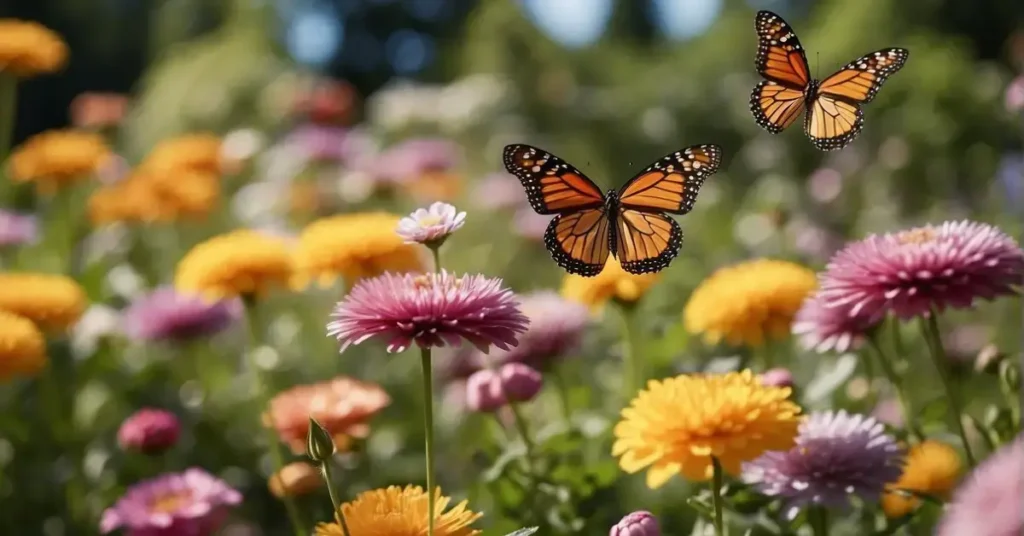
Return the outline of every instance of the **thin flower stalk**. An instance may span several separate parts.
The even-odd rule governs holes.
[[[898,374],[895,370],[891,361],[884,351],[881,345],[877,339],[876,334],[872,333],[867,338],[868,343],[878,357],[878,361],[889,382],[896,391],[897,398],[903,413],[903,422],[908,434],[916,441],[920,441],[924,436],[914,423],[915,416],[909,396],[904,389],[902,381]],[[864,356],[864,362],[871,358]]]
[[[348,536],[349,533],[341,507],[341,504],[338,499],[338,494],[335,489],[332,477],[330,459],[326,459],[321,462],[320,467],[332,504],[334,511],[342,530],[343,536]]]
[[[17,92],[17,86],[18,80],[14,75],[5,73],[0,73],[0,162],[6,161],[10,150],[13,131],[16,114]]]
[[[622,353],[623,357],[624,397],[628,400],[638,391],[643,382],[644,376],[642,365],[636,355],[634,333],[635,304],[631,303],[619,302],[618,307],[621,321]]]
[[[434,536],[435,522],[435,492],[434,474],[433,407],[433,395],[431,353],[430,347],[421,347],[422,382],[424,397],[424,410],[425,446],[426,482],[428,501],[428,536]]]
[[[973,469],[976,465],[976,460],[963,425],[963,411],[961,402],[959,398],[959,394],[954,387],[948,371],[948,360],[945,353],[939,332],[937,317],[937,311],[933,309],[929,316],[920,318],[921,328],[931,356],[941,379],[948,398],[950,414],[954,421],[961,439],[969,466]]]
[[[712,488],[712,499],[714,514],[714,523],[716,536],[728,536],[727,528],[724,522],[724,511],[723,498],[721,494],[722,487],[724,486],[724,471],[717,457],[711,457],[713,467]]]

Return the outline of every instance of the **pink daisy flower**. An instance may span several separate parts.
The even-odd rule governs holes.
[[[178,418],[172,413],[164,410],[151,408],[143,408],[133,414],[123,422],[118,431],[118,442],[123,450],[137,450],[147,454],[161,452],[173,446],[178,440],[180,433],[180,424]]]
[[[974,535],[997,536],[1019,536],[1024,530],[1024,511],[1021,507],[1021,501],[1024,496],[1024,436],[1019,436],[1013,443],[1004,447],[989,457],[968,476],[955,493],[952,501],[947,507],[936,532],[936,536],[957,536]]]
[[[521,313],[513,291],[502,288],[502,281],[479,275],[466,275],[460,278],[444,271],[430,274],[387,274],[359,282],[337,306],[331,316],[334,320],[327,325],[328,335],[338,338],[343,352],[350,344],[357,344],[374,337],[386,339],[388,353],[401,352],[414,343],[423,349],[448,345],[459,346],[464,339],[485,353],[492,345],[505,350],[518,344],[517,335],[526,330],[528,319]]]
[[[170,536],[186,534],[200,536],[214,534],[226,517],[229,507],[241,503],[242,495],[223,481],[198,468],[191,468],[181,473],[165,474],[130,487],[114,506],[104,511],[100,524],[100,531],[107,534],[121,528],[126,536]]]
[[[1013,239],[993,226],[969,221],[951,222],[882,235],[874,235],[849,245],[833,257],[821,278],[818,294],[827,308],[840,308],[847,317],[854,317],[874,324],[890,312],[903,319],[927,316],[933,308],[939,311],[949,308],[970,308],[977,299],[992,299],[1000,295],[1016,294],[1014,287],[1024,282],[1024,253]]]
[[[451,204],[440,202],[435,202],[425,209],[419,208],[408,216],[401,219],[397,226],[396,233],[408,243],[421,243],[433,247],[437,247],[451,234],[462,227],[465,223],[466,213],[460,212]]]
[[[873,322],[863,317],[851,315],[847,309],[842,307],[828,307],[819,294],[813,294],[806,299],[796,314],[792,326],[792,333],[798,337],[803,348],[821,353],[830,351],[843,352],[858,348],[863,343],[867,330],[874,326],[880,318]]]

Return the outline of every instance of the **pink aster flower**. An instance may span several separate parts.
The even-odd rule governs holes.
[[[229,507],[239,504],[243,496],[221,480],[198,468],[191,468],[181,473],[169,473],[139,483],[129,488],[114,506],[104,511],[100,524],[100,531],[106,534],[121,528],[126,536],[172,536],[183,535],[206,536],[215,533],[228,513]]]
[[[38,226],[35,216],[23,215],[3,210],[0,210],[0,248],[7,246],[16,246],[34,243],[38,238]]]
[[[818,293],[827,308],[840,308],[845,315],[871,322],[879,321],[890,312],[903,319],[929,315],[933,308],[939,311],[949,308],[970,308],[977,299],[993,299],[1000,295],[1015,294],[1014,286],[1024,283],[1024,253],[1013,239],[993,226],[969,221],[943,223],[938,226],[927,226],[891,234],[875,235],[849,245],[833,257],[821,279]]]
[[[936,536],[962,536],[969,535],[1002,536],[1018,536],[1024,532],[1024,511],[1021,507],[1021,501],[1024,496],[1024,436],[1019,436],[1016,440],[993,454],[973,471],[958,488],[938,525]]]
[[[880,318],[872,321],[862,316],[851,315],[846,307],[828,307],[819,294],[815,293],[805,299],[801,307],[796,314],[791,328],[794,335],[797,335],[802,346],[807,349],[821,353],[830,351],[843,352],[858,348],[863,342],[868,330],[876,324]]]
[[[327,162],[341,162],[352,156],[347,128],[335,126],[323,126],[315,124],[307,124],[298,127],[287,135],[285,143],[295,147],[308,159]]]
[[[451,234],[463,226],[466,218],[466,212],[458,212],[454,206],[443,202],[435,202],[425,209],[420,208],[398,222],[396,233],[408,243],[420,243],[433,247],[437,247]]]
[[[430,171],[447,170],[453,168],[459,161],[459,149],[458,145],[448,140],[423,138],[421,139],[411,139],[395,145],[378,154],[373,162],[371,173],[386,181],[398,183],[419,177]]]
[[[459,346],[464,339],[485,352],[492,345],[504,350],[517,345],[517,335],[526,330],[528,319],[521,313],[513,291],[502,288],[502,281],[479,275],[466,275],[460,278],[445,271],[429,274],[386,274],[359,282],[337,306],[331,316],[334,320],[327,325],[328,335],[336,337],[343,351],[351,344],[357,344],[374,337],[385,339],[388,352],[401,352],[414,343],[423,348],[438,347],[448,345]]]
[[[123,422],[118,431],[118,442],[123,450],[138,450],[147,454],[157,453],[166,450],[176,443],[180,434],[180,424],[178,418],[172,413],[164,410],[152,408],[143,408],[133,414]]]
[[[210,335],[224,329],[240,317],[242,310],[241,301],[235,300],[209,302],[200,297],[181,294],[169,287],[163,287],[134,301],[124,312],[125,329],[129,337],[142,341],[170,340],[179,341]]]
[[[657,520],[650,512],[644,511],[636,511],[625,516],[614,526],[610,529],[609,536],[661,536],[661,532],[659,524]]]

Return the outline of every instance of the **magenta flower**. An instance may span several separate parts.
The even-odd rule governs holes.
[[[850,415],[841,411],[813,412],[800,426],[795,446],[787,452],[767,452],[752,462],[743,464],[743,481],[753,485],[764,495],[782,497],[785,501],[787,518],[792,519],[798,514],[800,508],[810,505],[822,505],[830,507],[844,507],[854,495],[869,503],[878,501],[887,484],[901,477],[904,453],[894,438],[885,433],[884,426],[872,418],[859,415]]]
[[[17,246],[34,243],[38,238],[38,226],[36,218],[30,215],[23,215],[7,211],[0,209],[0,248],[7,246]]]
[[[343,351],[351,344],[357,344],[374,337],[385,339],[388,352],[401,352],[414,343],[422,348],[438,347],[448,345],[459,346],[464,339],[485,353],[492,345],[505,350],[518,344],[517,335],[526,330],[528,319],[521,313],[513,291],[502,288],[502,281],[479,275],[466,275],[460,278],[443,270],[440,274],[388,274],[360,281],[336,307],[331,316],[334,320],[327,325],[328,335],[336,337]]]
[[[508,399],[519,402],[526,402],[532,400],[540,391],[543,385],[543,377],[540,372],[522,363],[508,363],[501,366],[498,372],[501,382],[502,391]]]
[[[421,243],[433,247],[437,247],[451,234],[462,227],[465,223],[466,213],[460,212],[452,205],[441,202],[435,202],[425,209],[419,208],[408,216],[401,219],[395,232],[408,243]]]
[[[135,301],[124,311],[125,329],[129,337],[141,341],[155,341],[164,340],[181,341],[211,335],[224,329],[240,317],[242,309],[240,301],[232,300],[209,302],[200,297],[181,294],[169,287],[163,287]]]
[[[760,376],[760,381],[762,385],[777,387],[793,387],[793,379],[792,374],[788,369],[780,367],[776,367],[763,372]]]
[[[242,502],[242,495],[221,480],[198,468],[191,468],[181,473],[169,473],[139,483],[129,488],[114,506],[104,511],[100,524],[100,531],[105,534],[121,528],[127,536],[176,536],[180,535],[205,536],[215,533],[228,513],[229,508]]]
[[[961,484],[955,493],[938,525],[936,536],[961,536],[968,535],[1001,536],[1018,536],[1024,532],[1024,512],[1021,508],[1021,500],[1024,496],[1024,436],[1019,436],[1014,442],[1001,448],[978,466]]]
[[[825,308],[839,308],[845,316],[861,319],[869,323],[877,322],[890,312],[903,319],[929,315],[933,308],[939,311],[949,308],[970,308],[977,299],[993,299],[999,295],[1014,294],[1013,286],[1024,283],[1024,253],[1013,239],[993,226],[969,221],[944,223],[880,236],[875,235],[849,245],[833,257],[821,278],[818,294]]]
[[[507,402],[499,374],[491,369],[482,369],[472,374],[465,382],[465,401],[468,408],[477,412],[493,412],[504,406]]]
[[[659,524],[657,520],[650,512],[644,511],[636,511],[625,516],[614,526],[610,529],[609,536],[661,536],[661,532]]]
[[[794,335],[798,336],[800,343],[804,348],[821,353],[831,351],[844,352],[861,347],[867,333],[880,319],[872,321],[862,316],[851,315],[846,307],[828,307],[819,294],[815,293],[805,299],[801,307],[796,314],[791,328]]]
[[[173,446],[178,440],[180,433],[180,424],[178,418],[172,413],[164,410],[152,408],[143,408],[133,414],[123,422],[118,431],[117,437],[120,447],[124,450],[137,450],[147,454],[159,453]]]

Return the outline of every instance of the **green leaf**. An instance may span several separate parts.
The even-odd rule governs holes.
[[[539,527],[526,527],[513,532],[506,535],[507,536],[529,536],[539,531]]]
[[[847,382],[856,370],[858,359],[855,354],[845,354],[840,356],[831,364],[824,362],[819,366],[814,378],[808,384],[805,390],[804,398],[806,402],[811,403],[823,401],[829,397],[834,391]]]

